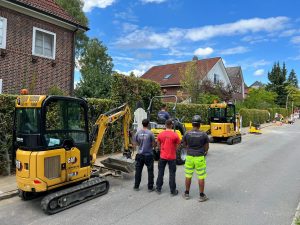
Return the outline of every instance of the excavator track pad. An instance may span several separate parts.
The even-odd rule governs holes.
[[[42,199],[41,204],[43,211],[47,214],[54,214],[84,202],[92,199],[98,197],[107,193],[109,189],[109,182],[102,178],[98,177],[94,177],[78,185],[59,191],[53,193],[48,195]]]

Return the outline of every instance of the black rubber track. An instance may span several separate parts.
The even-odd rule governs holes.
[[[68,188],[48,195],[42,199],[41,203],[41,207],[46,214],[54,214],[82,203],[92,199],[98,197],[107,193],[109,189],[109,183],[108,181],[104,179],[99,177],[94,177],[96,178],[92,178],[87,181],[73,187]],[[87,196],[83,196],[83,200],[75,201],[68,205],[63,207],[57,207],[53,209],[50,208],[49,205],[52,200],[59,199],[63,197],[66,197],[73,194],[80,194],[80,192],[85,193],[90,189],[98,186],[105,184],[106,186],[105,190],[98,193],[94,195],[91,194]]]

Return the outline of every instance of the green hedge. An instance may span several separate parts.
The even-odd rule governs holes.
[[[243,108],[241,109],[240,109],[239,113],[242,117],[242,126],[245,127],[249,126],[250,122],[251,120],[252,122],[253,123],[257,123],[261,124],[265,123],[270,120],[270,115],[268,110],[249,109]]]
[[[285,117],[289,115],[289,113],[287,109],[283,108],[269,108],[268,111],[270,112],[271,116],[271,120],[274,120],[276,112],[277,113],[283,115],[283,117]]]
[[[142,102],[145,109],[148,107],[150,100],[153,96],[161,95],[161,89],[159,84],[155,82],[148,80],[134,77],[130,77],[118,74],[113,75],[112,88],[112,100],[120,104],[127,102],[131,108],[131,109],[135,109],[138,101]]]
[[[16,98],[16,96],[10,95],[0,95],[0,175],[5,175],[9,173],[10,171],[10,167],[11,163],[7,160],[12,158],[12,136],[13,124],[14,106]]]
[[[200,115],[204,124],[208,124],[208,111],[209,105],[207,104],[177,104],[176,111],[176,117],[180,119],[183,118],[183,122],[191,122],[193,116],[196,115]],[[167,105],[170,113],[172,114],[172,109],[174,105],[174,103],[168,103]]]

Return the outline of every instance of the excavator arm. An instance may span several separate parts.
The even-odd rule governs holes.
[[[91,163],[93,166],[95,162],[97,154],[100,148],[101,143],[109,125],[112,124],[118,120],[122,118],[123,127],[124,143],[124,153],[129,152],[129,129],[131,118],[131,112],[129,107],[126,103],[118,107],[113,109],[105,113],[100,115],[95,123],[92,138],[92,143],[90,151],[91,159],[92,157]]]

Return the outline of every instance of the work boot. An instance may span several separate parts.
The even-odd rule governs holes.
[[[171,192],[171,196],[175,196],[178,195],[178,190],[175,190]]]
[[[199,202],[203,202],[208,200],[208,198],[203,192],[203,195],[200,194],[199,198]]]
[[[153,186],[152,188],[148,188],[148,192],[152,192],[156,190]]]
[[[190,199],[189,192],[185,191],[182,196],[184,196],[182,197],[186,200],[189,200]]]
[[[157,188],[155,189],[157,193],[157,194],[161,194],[161,189]]]

